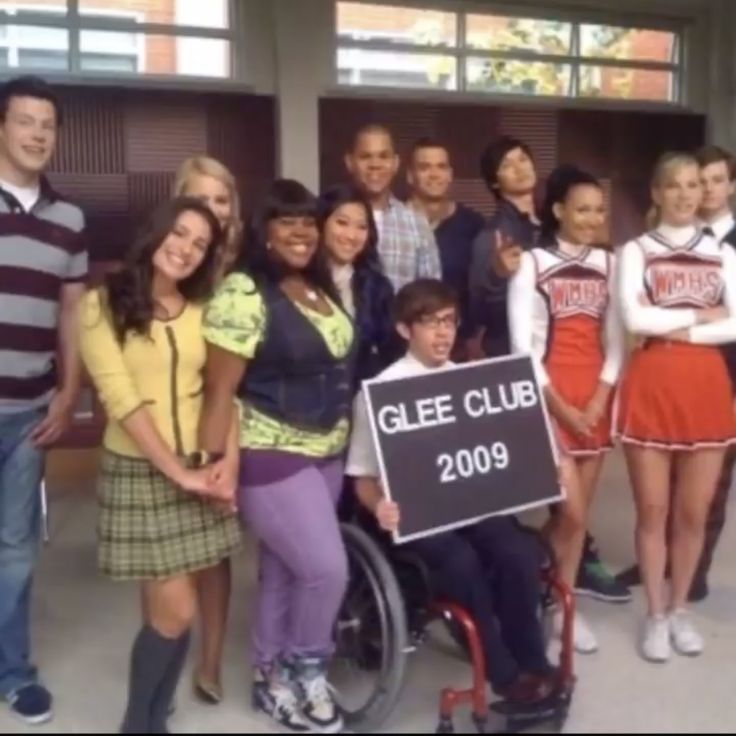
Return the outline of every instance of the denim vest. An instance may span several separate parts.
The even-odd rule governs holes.
[[[283,292],[277,285],[261,284],[259,290],[264,300],[266,312],[266,325],[264,337],[247,369],[238,391],[239,397],[250,406],[272,418],[296,428],[316,432],[329,432],[340,420],[350,417],[352,372],[354,342],[348,355],[341,360],[333,356],[318,329]]]

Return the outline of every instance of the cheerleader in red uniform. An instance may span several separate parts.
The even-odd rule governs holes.
[[[652,662],[668,661],[672,644],[678,653],[694,657],[703,651],[703,641],[684,608],[703,544],[705,525],[728,443],[736,441],[732,390],[725,364],[716,345],[736,340],[736,252],[729,246],[723,246],[713,237],[699,231],[696,215],[701,199],[698,162],[689,155],[667,154],[657,165],[652,186],[652,230],[624,246],[621,254],[620,303],[625,326],[640,339],[641,346],[635,351],[621,388],[621,399],[617,424],[625,450],[637,506],[637,552],[650,610],[642,642],[642,655]],[[665,589],[665,567],[669,556],[672,580],[669,596]],[[665,528],[671,503],[673,526],[669,547]],[[676,485],[670,499],[670,472],[675,465]]]
[[[614,257],[609,251],[590,247],[598,239],[605,220],[604,198],[600,184],[593,176],[572,167],[559,167],[549,178],[545,204],[542,211],[542,235],[548,246],[523,253],[521,267],[511,282],[509,294],[509,324],[513,352],[531,354],[554,421],[563,453],[563,469],[567,499],[550,521],[549,536],[557,556],[561,577],[573,588],[581,555],[589,509],[599,477],[605,452],[611,449],[611,407],[613,390],[618,378],[624,351],[624,338],[614,296]],[[575,622],[575,646],[580,653],[593,653],[598,647],[596,637],[579,614]],[[558,613],[555,623],[560,629],[561,621]]]

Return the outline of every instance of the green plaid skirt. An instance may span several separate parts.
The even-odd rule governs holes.
[[[99,565],[102,573],[116,580],[142,580],[163,579],[212,567],[231,555],[240,545],[241,533],[237,517],[179,489],[146,460],[126,457],[104,451],[99,489],[100,513],[98,526],[99,542]]]

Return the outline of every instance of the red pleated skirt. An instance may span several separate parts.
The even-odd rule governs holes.
[[[549,362],[545,366],[553,387],[567,403],[582,411],[586,409],[599,386],[602,360],[579,365],[564,363]],[[613,446],[611,433],[613,396],[613,391],[606,410],[590,436],[579,436],[560,422],[555,421],[559,441],[565,452],[575,457],[596,455],[611,450]]]
[[[658,340],[654,340],[634,352],[620,389],[616,423],[618,433],[623,443],[678,451],[722,447],[736,442],[736,422],[733,409],[733,388],[719,348]]]

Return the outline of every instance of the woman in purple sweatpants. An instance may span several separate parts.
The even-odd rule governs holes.
[[[241,468],[239,506],[242,517],[259,539],[259,588],[253,640],[255,674],[254,705],[289,730],[337,733],[344,726],[325,676],[333,650],[332,633],[347,583],[347,562],[335,511],[343,481],[343,454],[348,439],[351,392],[351,367],[354,339],[352,322],[341,306],[320,250],[315,197],[298,182],[282,179],[274,184],[253,218],[241,266],[226,278],[206,311],[204,331],[208,346],[204,414],[200,442],[214,456],[223,451],[234,396],[241,404]]]

